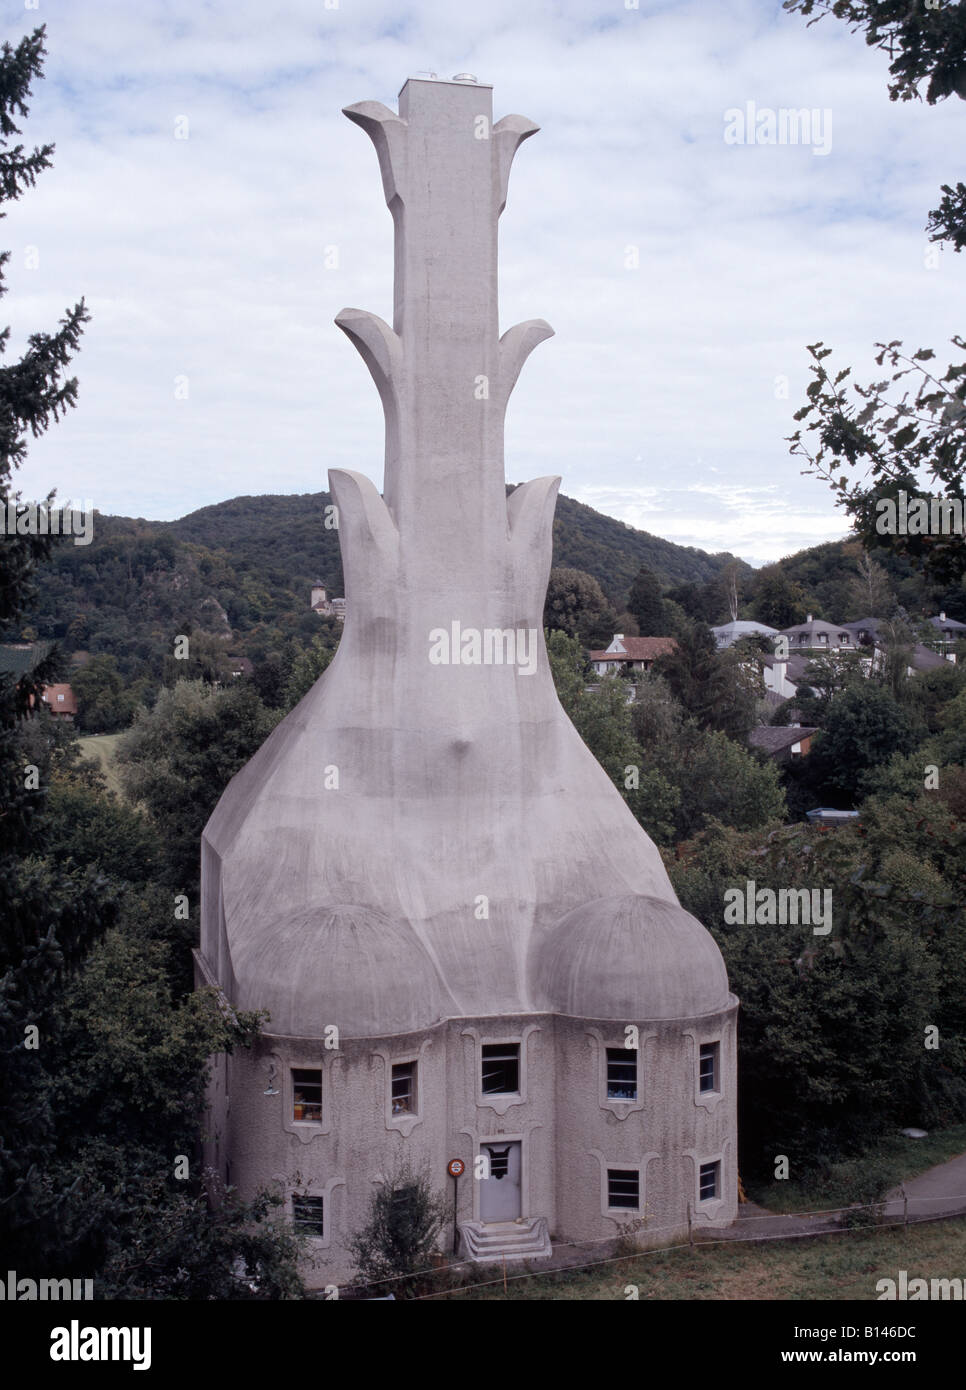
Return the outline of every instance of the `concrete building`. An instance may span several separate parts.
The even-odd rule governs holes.
[[[365,1221],[372,1196],[405,1154],[451,1191],[447,1162],[463,1160],[456,1209],[463,1257],[534,1257],[549,1252],[551,1240],[606,1240],[625,1230],[646,1245],[733,1221],[737,1208],[735,1000],[713,937],[679,905],[659,854],[563,712],[554,689],[542,631],[558,477],[541,477],[505,495],[503,437],[505,405],[527,355],[553,331],[540,319],[497,331],[497,228],[515,150],[538,127],[519,115],[492,122],[492,90],[464,73],[451,81],[410,78],[399,93],[399,114],[372,100],[345,109],[373,140],[395,229],[394,323],[348,308],[335,320],[357,347],[378,386],[386,418],[385,494],[357,471],[329,470],[338,513],[348,609],[341,644],[327,671],[228,786],[202,835],[202,944],[196,958],[198,984],[213,984],[231,1007],[271,1011],[257,1044],[214,1062],[205,1157],[244,1196],[274,1179],[283,1187],[289,1217],[311,1236],[314,1285],[352,1278],[347,1240]]]

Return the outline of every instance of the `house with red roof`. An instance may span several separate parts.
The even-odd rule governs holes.
[[[77,701],[71,686],[67,682],[45,686],[41,693],[41,699],[54,716],[73,721],[77,713]]]
[[[640,672],[647,671],[658,657],[677,649],[675,639],[671,637],[632,637],[616,633],[606,650],[590,652],[590,660],[597,675],[618,674],[624,671]]]

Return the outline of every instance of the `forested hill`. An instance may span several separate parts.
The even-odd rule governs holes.
[[[125,681],[160,678],[164,656],[171,651],[172,635],[201,629],[229,645],[228,650],[259,660],[293,640],[303,645],[321,628],[309,605],[311,584],[321,582],[334,596],[344,593],[337,529],[324,526],[330,495],[320,494],[244,496],[206,507],[171,523],[97,514],[90,546],[56,543],[51,559],[38,573],[37,598],[29,630],[4,635],[4,640],[56,638],[65,657],[77,651],[112,654]],[[559,498],[554,529],[554,565],[584,570],[597,579],[619,613],[641,564],[650,565],[666,588],[687,583],[702,585],[714,580],[731,557],[683,547],[634,529],[566,497]]]
[[[320,577],[335,591],[341,593],[341,570],[337,531],[324,529],[322,521],[331,496],[324,492],[304,495],[241,497],[198,510],[177,521],[159,525],[181,540],[228,553],[236,569],[241,561],[268,570],[284,570],[303,579]],[[704,582],[715,577],[732,557],[682,546],[636,529],[565,496],[559,496],[554,523],[554,566],[580,569],[596,578],[618,609],[623,608],[629,589],[642,564],[648,565],[668,588],[685,582]]]
[[[712,554],[692,547],[685,547],[633,528],[568,497],[559,496],[554,523],[554,566],[580,569],[596,578],[619,611],[624,607],[629,590],[642,565],[647,565],[665,586],[671,588],[684,583],[709,581],[717,577],[728,562],[736,558],[727,553]],[[751,576],[752,568],[739,560],[739,568]]]

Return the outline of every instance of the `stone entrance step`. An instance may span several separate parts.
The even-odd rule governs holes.
[[[462,1222],[459,1227],[463,1242],[463,1250],[467,1258],[476,1261],[507,1259],[534,1259],[551,1256],[552,1251],[546,1217],[532,1217],[510,1222]]]

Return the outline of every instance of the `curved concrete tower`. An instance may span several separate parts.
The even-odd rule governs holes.
[[[550,1231],[559,1239],[605,1239],[630,1222],[644,1240],[667,1241],[691,1221],[724,1224],[736,1215],[735,1002],[714,940],[678,903],[658,852],[565,716],[555,693],[541,629],[558,477],[537,478],[505,496],[503,434],[506,403],[528,353],[553,331],[539,318],[498,333],[497,231],[515,150],[538,127],[519,115],[492,122],[492,89],[466,79],[406,81],[397,113],[374,101],[345,108],[373,141],[395,230],[394,326],[363,310],[344,309],[335,320],[361,353],[382,399],[386,428],[384,495],[361,472],[330,470],[347,588],[345,629],[332,665],[226,789],[203,834],[200,983],[216,983],[235,1007],[268,1009],[272,1017],[252,1057],[220,1059],[212,1080],[209,1157],[244,1192],[274,1178],[285,1186],[296,1222],[311,1233],[320,1283],[352,1274],[343,1242],[364,1220],[374,1185],[404,1152],[431,1166],[443,1188],[447,1159],[484,1157],[483,1177],[458,1184],[463,1254],[546,1254]]]

